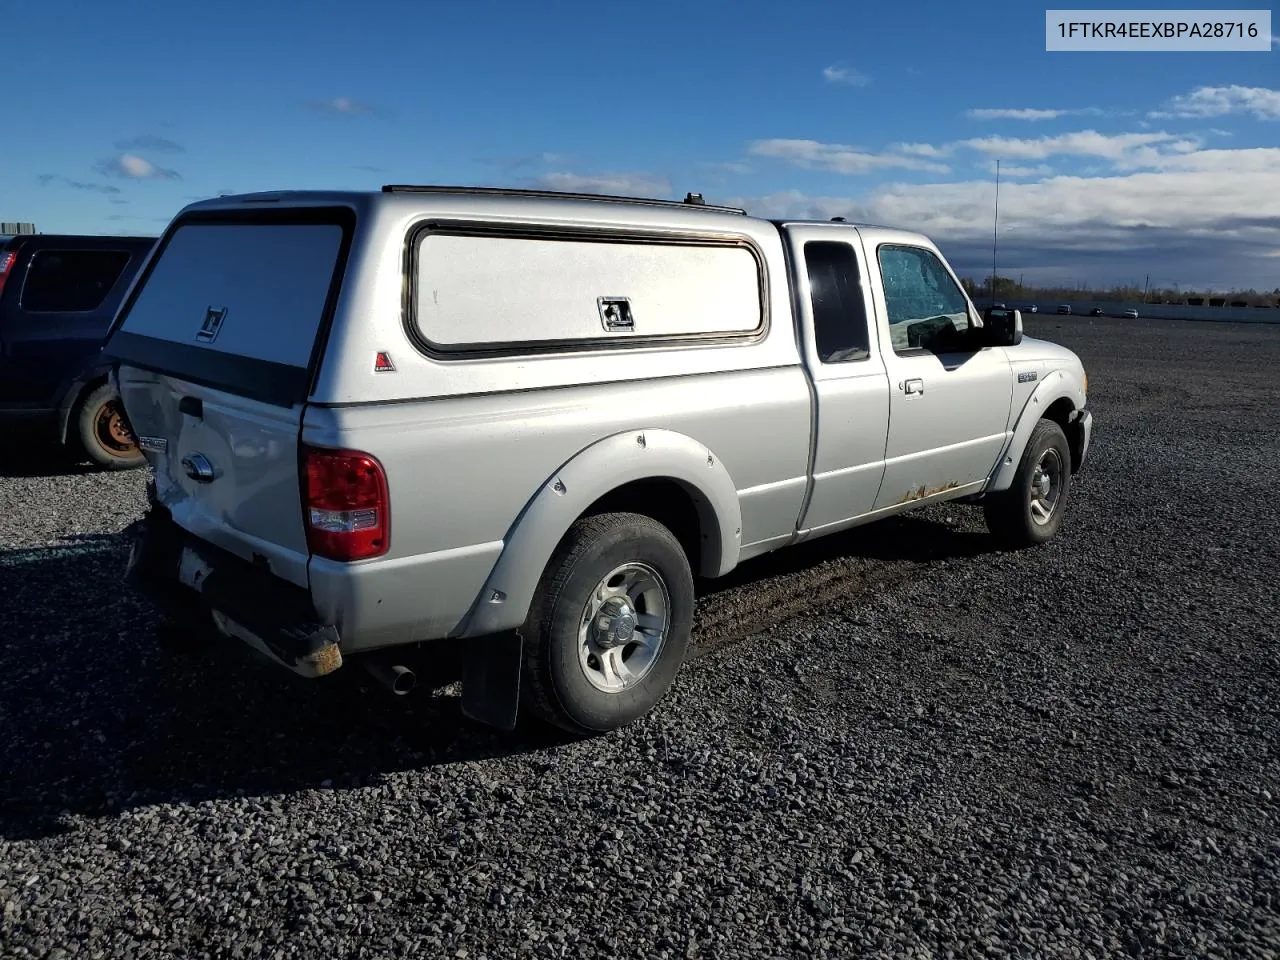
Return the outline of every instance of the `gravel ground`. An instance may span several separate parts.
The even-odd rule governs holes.
[[[1280,570],[1280,327],[1031,317],[1028,330],[1078,349],[1089,369],[1096,444],[1059,541],[1025,554],[993,554],[976,509],[946,506],[755,561],[702,599],[696,652],[673,694],[650,719],[613,736],[579,743],[491,733],[462,720],[451,696],[393,698],[349,675],[311,684],[256,665],[234,646],[199,657],[168,656],[152,646],[148,609],[116,586],[125,556],[115,534],[141,510],[143,475],[0,476],[0,954],[6,957],[649,957],[1280,957],[1280,776],[1276,583]]]

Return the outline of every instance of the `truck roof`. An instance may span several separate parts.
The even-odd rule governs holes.
[[[355,196],[368,197],[383,194],[403,194],[549,200],[560,201],[584,201],[667,207],[689,208],[745,216],[747,212],[740,208],[705,203],[701,194],[689,193],[683,201],[601,194],[518,188],[444,185],[385,184],[379,191],[365,190],[296,190],[264,191],[242,194],[230,194],[197,202],[201,205],[218,202],[267,202],[272,199],[283,200],[314,200],[348,198]]]
[[[363,208],[383,203],[411,205],[418,202],[415,198],[433,197],[447,206],[462,201],[471,207],[477,201],[497,206],[515,216],[530,215],[535,209],[556,218],[600,219],[602,209],[627,210],[625,218],[641,224],[677,220],[684,226],[742,231],[744,221],[759,225],[825,225],[833,228],[850,227],[914,237],[923,236],[913,231],[838,217],[829,219],[755,217],[742,208],[704,203],[700,194],[689,193],[683,201],[572,192],[499,187],[387,184],[376,190],[284,190],[225,195],[193,203],[184,209],[206,211],[270,204],[307,206],[321,204],[352,204]]]

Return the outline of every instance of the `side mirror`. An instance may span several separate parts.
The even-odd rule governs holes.
[[[1021,311],[993,307],[986,310],[984,314],[984,342],[990,346],[1017,346],[1023,338],[1023,325]]]

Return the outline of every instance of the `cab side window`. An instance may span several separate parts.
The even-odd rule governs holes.
[[[837,363],[864,360],[870,357],[870,339],[866,308],[853,249],[847,242],[806,242],[803,248],[809,282],[815,341],[819,358],[823,363]]]
[[[929,250],[909,246],[883,245],[878,254],[883,283],[891,341],[896,353],[908,353],[924,350],[938,351],[964,349],[964,340],[971,327],[968,303],[961,289],[950,276],[938,257]]]

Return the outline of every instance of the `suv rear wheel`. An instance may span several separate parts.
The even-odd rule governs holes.
[[[87,394],[76,413],[77,436],[81,447],[87,456],[97,464],[108,469],[130,469],[145,466],[146,460],[129,430],[118,396],[109,384],[101,384]]]
[[[665,526],[644,515],[612,512],[580,519],[569,531],[545,571],[524,629],[522,700],[532,715],[577,735],[592,735],[619,728],[645,715],[665,696],[681,667],[689,641],[693,618],[694,588],[689,562],[676,538]]]

